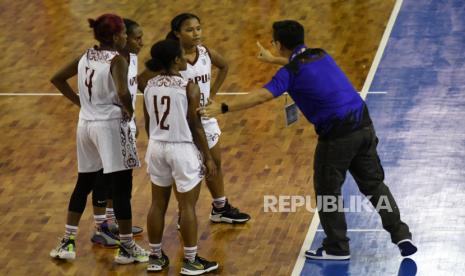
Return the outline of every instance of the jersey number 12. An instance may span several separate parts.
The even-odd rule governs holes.
[[[160,118],[158,106],[157,96],[154,96],[154,108],[157,125],[159,125],[161,130],[169,130],[169,125],[166,125],[165,122],[170,111],[170,97],[168,96],[162,96],[161,98],[160,105],[166,105],[165,111],[164,112],[161,118],[161,122],[160,119]]]

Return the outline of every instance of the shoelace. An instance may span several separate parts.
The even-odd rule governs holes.
[[[134,253],[140,255],[145,255],[143,256],[147,255],[148,257],[148,255],[147,251],[137,244],[135,243],[133,247],[131,249]]]

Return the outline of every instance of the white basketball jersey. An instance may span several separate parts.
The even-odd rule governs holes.
[[[132,101],[133,108],[135,111],[136,106],[137,84],[137,74],[138,70],[137,55],[132,53],[129,54],[128,75],[128,89],[130,93]],[[130,126],[132,129],[136,129],[136,126],[134,118],[130,121]]]
[[[201,94],[200,105],[205,106],[208,102],[210,95],[211,66],[211,60],[210,55],[207,48],[201,45],[197,45],[197,56],[196,60],[192,63],[188,62],[186,70],[180,72],[183,78],[191,81],[195,83],[199,86]]]
[[[144,98],[147,110],[150,117],[150,138],[156,141],[175,142],[193,142],[192,135],[187,120],[188,101],[186,95],[187,81],[179,76],[159,75],[149,80],[144,91]]]
[[[121,104],[118,97],[113,79],[110,71],[112,59],[119,53],[115,51],[99,50],[91,48],[81,57],[78,66],[78,87],[81,107],[79,117],[81,119],[93,121],[102,120],[106,120],[122,118],[122,113]]]

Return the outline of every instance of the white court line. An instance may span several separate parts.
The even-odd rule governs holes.
[[[370,91],[365,94],[387,94],[387,91]]]
[[[0,96],[62,96],[62,94],[60,93],[48,93],[44,92],[44,93],[39,92],[37,93],[32,92],[30,93],[0,93]],[[218,92],[217,95],[227,96],[236,95],[246,95],[250,93],[248,92]],[[366,93],[369,94],[387,94],[387,92],[385,91],[370,91]],[[144,95],[141,93],[137,93],[138,97]]]
[[[0,96],[62,96],[62,94],[60,93],[0,93]]]
[[[0,96],[62,96],[62,94],[60,93],[48,93],[44,92],[44,93],[39,92],[37,93],[32,92],[30,93],[0,93]],[[249,94],[248,92],[218,92],[217,95],[244,95]],[[137,93],[138,96],[143,96],[143,94],[141,93]]]
[[[370,87],[374,77],[385,49],[392,30],[395,22],[399,13],[403,0],[397,0],[391,14],[379,46],[366,80],[362,89],[361,95],[363,99],[365,99]],[[320,220],[316,212],[315,213],[311,223],[298,257],[291,275],[293,276],[297,276],[301,274],[303,267],[305,263],[305,258],[303,252],[309,249],[312,243],[318,228],[313,225],[319,225]]]

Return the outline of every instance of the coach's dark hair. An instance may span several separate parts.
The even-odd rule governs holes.
[[[134,28],[137,27],[139,27],[139,24],[136,22],[130,19],[126,18],[123,19],[126,29],[126,34],[128,35],[132,33]]]
[[[176,37],[175,32],[180,32],[182,24],[187,20],[190,19],[194,18],[198,20],[200,24],[200,18],[196,15],[189,13],[183,13],[174,17],[171,22],[171,31],[167,34],[166,39],[168,39],[179,40],[177,36]]]
[[[304,29],[302,25],[298,22],[293,20],[285,20],[283,21],[278,21],[273,23],[273,40],[278,41],[287,49],[291,51],[298,46],[304,43]]]
[[[154,44],[151,49],[151,59],[146,62],[146,67],[152,71],[169,70],[176,57],[182,57],[182,52],[181,47],[179,41],[170,39],[159,41]]]
[[[123,30],[124,26],[123,19],[119,16],[115,14],[104,14],[95,19],[88,19],[89,25],[93,30],[95,39],[101,43],[109,45],[113,44],[113,36],[119,33]]]

